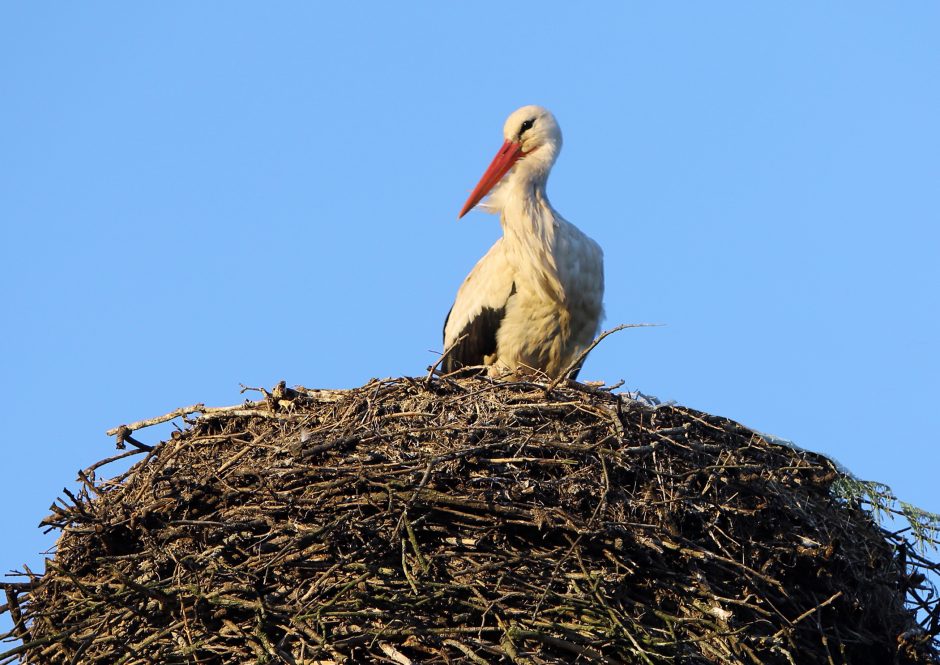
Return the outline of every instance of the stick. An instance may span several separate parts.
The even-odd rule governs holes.
[[[145,451],[137,449],[128,450],[95,463],[83,470],[87,473],[93,472],[102,466],[129,456],[141,454],[145,452]]]
[[[116,447],[119,449],[125,449],[125,443],[129,443],[137,449],[145,452],[149,452],[153,450],[153,446],[149,446],[138,441],[131,435],[131,431],[125,427],[119,427],[116,436],[117,440]]]
[[[429,385],[433,377],[434,372],[452,352],[456,349],[460,342],[464,340],[467,336],[467,334],[463,334],[451,345],[429,369],[429,372],[425,381],[425,385]]]
[[[192,413],[201,412],[205,410],[204,404],[200,403],[187,407],[183,407],[161,416],[135,422],[129,425],[122,425],[109,429],[106,433],[107,436],[116,436],[123,428],[131,432],[144,428],[170,421],[178,417],[183,417]]]
[[[807,617],[833,602],[843,595],[843,591],[839,590],[825,601],[823,601],[814,607],[806,611],[790,622],[789,626],[780,629],[774,636],[775,638],[782,634],[787,629],[795,625]]]
[[[603,332],[595,339],[593,343],[583,350],[567,368],[547,386],[545,390],[546,394],[551,392],[562,380],[566,380],[570,374],[575,368],[579,367],[589,353],[603,340],[607,337],[612,334],[628,328],[649,327],[656,327],[664,324],[644,323],[639,324],[621,324],[610,330]]]
[[[180,408],[164,415],[135,422],[128,425],[121,425],[110,429],[105,433],[109,436],[118,436],[124,429],[128,434],[134,431],[166,422],[195,413],[206,415],[228,413],[235,415],[264,415],[268,411],[262,412],[252,411],[256,409],[268,409],[267,402],[263,400],[225,407],[207,407],[202,403]]]
[[[413,661],[392,646],[391,644],[382,642],[379,645],[382,651],[393,661],[402,665],[412,665]]]

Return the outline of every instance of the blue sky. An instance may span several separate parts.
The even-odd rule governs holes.
[[[239,384],[352,388],[374,377],[422,374],[440,350],[442,321],[462,278],[500,232],[495,218],[475,211],[458,223],[455,215],[500,144],[503,119],[521,104],[539,103],[555,111],[567,141],[548,186],[553,205],[605,247],[607,323],[665,323],[613,335],[592,354],[580,378],[615,383],[731,418],[834,457],[863,478],[887,482],[905,500],[940,513],[937,469],[940,248],[940,5],[934,2],[763,3],[374,3],[5,3],[0,11],[0,261],[4,267],[1,379],[6,389],[0,492],[1,568],[42,567],[41,552],[54,542],[35,527],[75,471],[112,453],[105,429],[197,402],[218,405],[240,402]]]

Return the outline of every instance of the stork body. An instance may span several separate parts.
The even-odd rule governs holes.
[[[492,190],[485,209],[499,214],[503,235],[478,262],[462,284],[444,325],[445,373],[473,365],[487,365],[491,376],[518,375],[537,370],[555,378],[560,375],[595,338],[603,312],[602,301],[604,284],[602,251],[597,244],[553,209],[545,193],[546,181],[563,142],[553,114],[538,106],[526,106],[511,114],[504,127],[505,143],[460,213],[461,217]]]

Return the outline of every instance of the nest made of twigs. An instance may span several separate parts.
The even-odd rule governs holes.
[[[730,420],[676,406],[657,406],[570,382],[547,391],[539,384],[446,379],[385,379],[348,391],[280,390],[265,400],[226,409],[191,408],[187,428],[152,448],[134,438],[131,426],[116,431],[143,459],[117,479],[98,480],[93,469],[81,475],[82,485],[46,521],[63,532],[45,574],[5,587],[19,645],[0,657],[0,663],[174,663],[563,663],[937,663],[936,643],[905,602],[915,582],[902,538],[885,533],[859,505],[832,496],[840,472],[824,457],[777,444]]]

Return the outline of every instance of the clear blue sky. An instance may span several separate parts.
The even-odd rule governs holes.
[[[455,215],[500,143],[503,118],[523,103],[545,104],[557,115],[567,141],[548,187],[554,206],[604,246],[607,266],[606,325],[655,321],[664,327],[624,331],[603,342],[581,373],[735,419],[835,457],[863,478],[881,480],[910,502],[939,512],[940,340],[940,4],[935,2],[637,3],[476,3],[4,3],[0,11],[0,198],[2,285],[3,480],[0,484],[0,568],[43,567],[40,552],[54,542],[35,527],[76,470],[113,453],[105,429],[199,401],[216,406],[240,401],[239,384],[352,387],[377,377],[423,374],[440,349],[442,322],[461,279],[499,233],[496,218],[476,212],[457,223]]]

